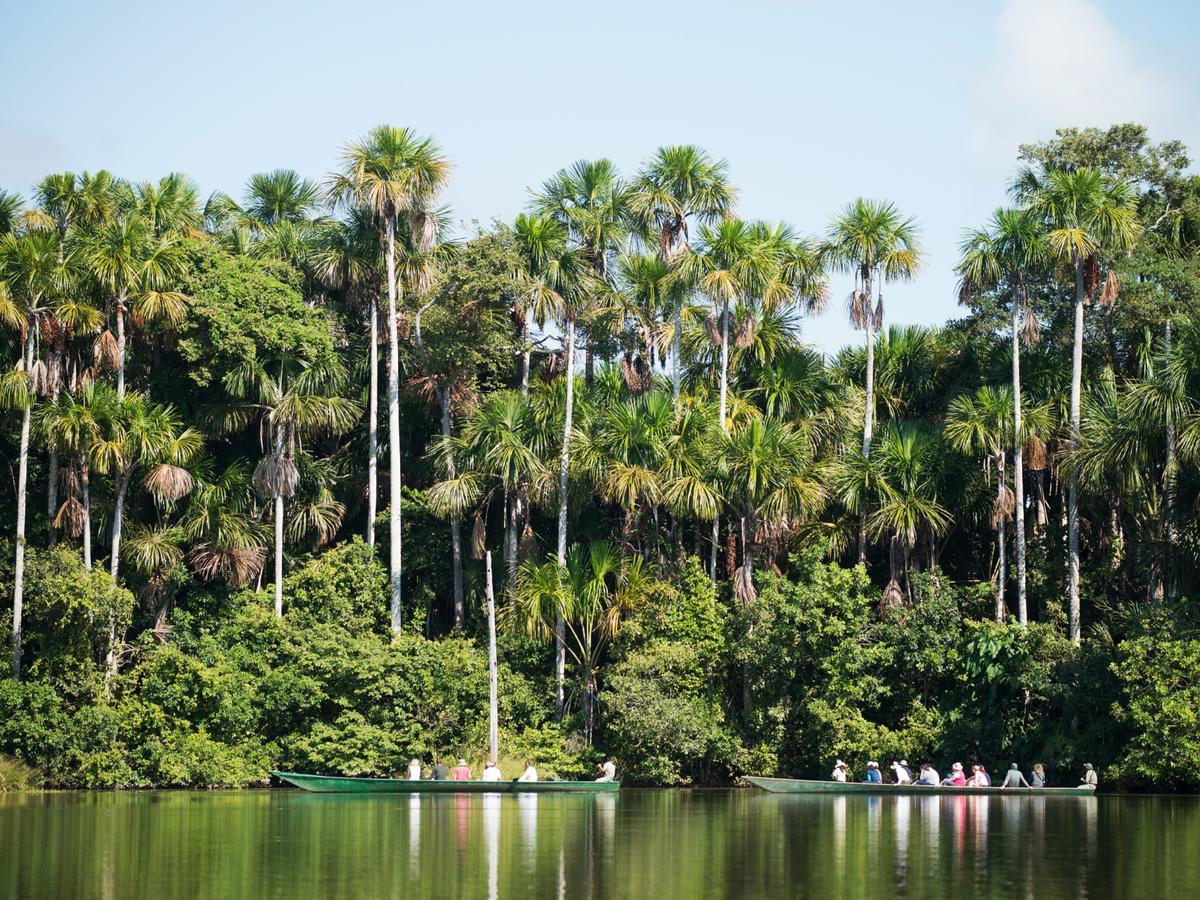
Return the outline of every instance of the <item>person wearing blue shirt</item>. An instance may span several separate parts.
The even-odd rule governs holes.
[[[867,764],[865,783],[882,784],[882,779],[878,762],[870,760]]]

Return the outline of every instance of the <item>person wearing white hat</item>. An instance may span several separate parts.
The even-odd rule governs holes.
[[[865,779],[865,783],[878,784],[882,784],[882,778],[878,762],[870,760],[867,764],[867,769]]]
[[[908,766],[906,760],[900,760],[899,762],[893,761],[890,766],[898,785],[912,784],[912,773]]]
[[[843,783],[847,781],[847,774],[846,765],[842,760],[838,759],[831,774],[831,780]]]
[[[963,787],[966,783],[963,766],[961,762],[955,762],[952,766],[951,774],[940,783],[943,786]]]

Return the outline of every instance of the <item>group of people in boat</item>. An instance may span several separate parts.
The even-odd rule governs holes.
[[[414,781],[424,780],[461,782],[475,780],[471,768],[465,759],[460,758],[452,769],[442,762],[435,762],[430,768],[426,777],[420,760],[415,758],[408,763],[407,780]],[[607,758],[595,768],[599,776],[594,780],[602,783],[613,782],[616,778],[616,768],[612,758]],[[477,781],[484,782],[498,782],[504,780],[494,760],[488,760]],[[540,781],[538,772],[532,760],[525,760],[523,773],[515,780],[520,783]]]
[[[955,787],[982,788],[994,786],[991,777],[984,765],[972,765],[970,776],[961,762],[954,762],[949,773],[944,779],[929,763],[921,763],[915,775],[907,760],[891,760],[889,767],[892,777],[886,783],[878,761],[868,761],[866,773],[863,783]],[[1006,788],[1043,788],[1049,786],[1043,764],[1035,763],[1027,780],[1015,761],[1010,767],[999,787]],[[1082,788],[1095,788],[1098,783],[1097,773],[1091,763],[1085,763],[1083,775],[1078,786]],[[844,783],[850,779],[847,764],[838,758],[831,774],[831,780]]]

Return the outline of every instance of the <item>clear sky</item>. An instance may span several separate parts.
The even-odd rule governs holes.
[[[1200,155],[1200,6],[1164,0],[916,0],[912,2],[628,2],[429,2],[250,0],[83,2],[0,0],[6,83],[0,110],[0,187],[25,193],[48,172],[104,168],[140,180],[180,169],[196,179],[205,193],[221,188],[239,197],[248,174],[283,166],[320,178],[337,164],[339,145],[380,123],[410,126],[434,136],[456,163],[448,199],[462,221],[509,219],[524,206],[529,188],[578,158],[610,157],[629,174],[662,143],[696,143],[729,161],[743,216],[786,221],[817,234],[840,207],[858,195],[890,199],[922,224],[929,265],[916,283],[887,290],[888,321],[938,323],[956,315],[953,266],[961,229],[982,222],[1003,196],[1019,142],[1046,139],[1059,126],[1145,121],[1155,139],[1182,138]],[[805,324],[805,338],[827,351],[856,338],[845,322],[846,285],[838,281],[829,311]]]

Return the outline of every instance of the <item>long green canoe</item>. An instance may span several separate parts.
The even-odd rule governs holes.
[[[1095,788],[1091,786],[1076,788],[1003,788],[995,786],[986,788],[860,783],[746,776],[745,780],[758,787],[773,793],[818,794],[920,795],[928,794],[949,795],[983,795],[1024,797],[1033,795],[1083,798],[1093,796]]]
[[[507,781],[491,782],[469,781],[442,781],[328,776],[272,771],[272,775],[295,786],[312,792],[355,793],[481,793],[614,792],[619,790],[621,782],[571,781],[549,781],[527,782]]]

